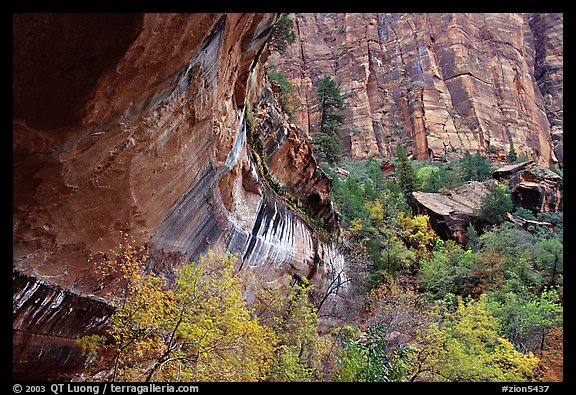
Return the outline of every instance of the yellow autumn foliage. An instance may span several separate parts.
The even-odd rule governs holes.
[[[479,299],[465,302],[458,296],[458,306],[454,312],[445,312],[440,323],[431,323],[427,331],[420,332],[419,344],[416,348],[419,358],[418,365],[421,371],[415,373],[423,379],[435,381],[527,381],[532,379],[539,361],[532,353],[524,354],[516,350],[509,341],[499,336],[497,329],[498,323],[486,306],[486,297],[482,294]]]
[[[211,251],[195,263],[186,264],[176,270],[175,283],[169,288],[165,277],[146,271],[143,263],[148,256],[142,248],[135,248],[129,243],[122,243],[115,251],[108,253],[99,268],[105,276],[115,278],[120,285],[120,293],[108,295],[117,311],[110,318],[109,339],[88,337],[79,341],[86,351],[109,350],[103,355],[110,355],[108,378],[115,381],[260,381],[266,378],[270,366],[274,342],[274,333],[268,328],[260,325],[242,299],[242,280],[235,275],[234,264],[237,257],[230,254],[218,255]]]

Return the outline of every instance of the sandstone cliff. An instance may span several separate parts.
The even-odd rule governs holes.
[[[283,56],[271,59],[270,66],[280,69],[296,87],[304,103],[296,118],[301,127],[313,133],[318,124],[318,104],[315,98],[315,83],[320,76],[329,75],[339,82],[346,104],[346,122],[341,131],[343,145],[353,159],[374,156],[392,157],[397,143],[408,144],[414,157],[419,159],[432,158],[438,160],[453,150],[477,150],[496,159],[503,159],[511,147],[544,165],[562,164],[562,111],[563,101],[562,42],[563,14],[341,14],[297,14],[292,16],[295,20],[296,41]]]
[[[409,143],[414,157],[438,159],[453,150],[479,150],[502,158],[511,146],[543,164],[562,163],[562,15],[548,14],[303,14],[296,17],[297,41],[281,59],[271,60],[289,76],[304,102],[297,125],[286,120],[263,83],[268,40],[274,14],[14,14],[13,21],[13,373],[16,380],[64,379],[83,367],[84,360],[74,342],[77,337],[104,329],[106,317],[111,313],[101,294],[94,262],[127,233],[150,248],[150,265],[167,273],[182,260],[194,260],[209,248],[219,251],[225,248],[239,255],[238,270],[256,274],[245,296],[252,301],[258,288],[278,286],[285,277],[310,279],[322,299],[338,284],[347,284],[344,258],[326,233],[337,229],[337,217],[328,198],[332,182],[318,167],[305,137],[319,121],[313,85],[324,73],[333,76],[341,85],[348,106],[342,139],[352,158],[392,155],[397,142]],[[323,308],[332,309],[337,305],[329,296]],[[336,292],[346,295],[349,284]],[[531,180],[522,179],[526,192]]]
[[[239,254],[239,269],[256,273],[256,283],[245,292],[248,299],[253,298],[255,289],[276,284],[282,277],[309,278],[320,294],[343,273],[343,258],[330,240],[318,234],[313,223],[266,184],[248,145],[246,120],[263,91],[266,44],[275,14],[121,14],[117,15],[47,14],[15,14],[13,18],[14,69],[13,90],[13,257],[14,279],[14,377],[18,379],[47,379],[57,370],[64,376],[82,367],[83,360],[74,344],[74,338],[103,328],[98,324],[109,312],[102,308],[93,261],[120,241],[124,231],[150,248],[152,266],[167,271],[183,260],[194,260],[209,248],[219,251],[225,248]],[[299,130],[274,117],[262,115],[261,122],[274,126],[260,131],[266,146],[266,168],[314,214],[335,222],[328,196],[330,181],[319,171]],[[40,326],[38,317],[42,318],[50,326]]]

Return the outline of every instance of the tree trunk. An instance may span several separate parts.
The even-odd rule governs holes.
[[[545,344],[545,342],[546,328],[542,328],[541,345],[540,353],[540,357],[541,359],[543,355],[543,351]]]

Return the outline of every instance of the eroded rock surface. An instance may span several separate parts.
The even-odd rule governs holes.
[[[329,75],[339,83],[346,102],[346,122],[341,131],[342,142],[352,158],[367,158],[374,155],[392,157],[397,143],[406,143],[416,159],[434,158],[438,160],[453,150],[477,150],[496,159],[503,159],[513,145],[517,153],[524,153],[541,164],[562,163],[562,41],[563,19],[561,14],[445,14],[317,14],[303,13],[295,15],[296,43],[289,47],[285,55],[272,60],[294,85],[304,104],[297,116],[298,124],[308,132],[317,130],[319,114],[315,91],[316,82],[322,75]]]
[[[514,210],[521,207],[530,210],[534,213],[563,211],[563,181],[561,176],[531,160],[519,163],[506,165],[492,172],[494,180],[488,180],[483,182],[473,181],[465,185],[453,189],[446,193],[432,193],[416,191],[412,193],[410,200],[411,205],[417,213],[429,215],[431,225],[437,234],[444,239],[450,238],[463,244],[467,242],[466,229],[470,223],[478,228],[488,223],[479,216],[483,197],[489,192],[488,184],[497,181],[501,183],[507,183],[510,190]],[[545,224],[535,221],[531,221],[540,225]],[[520,223],[522,220],[514,220]],[[509,214],[509,218],[514,218]]]
[[[265,89],[256,104],[254,119],[255,124],[252,131],[255,144],[261,144],[260,152],[255,153],[264,157],[267,167],[275,179],[290,196],[297,199],[297,204],[313,216],[323,220],[329,229],[336,230],[338,223],[338,219],[329,196],[332,186],[332,181],[320,168],[316,159],[312,154],[312,149],[304,132],[293,123],[289,121],[276,104],[271,90]]]
[[[13,369],[14,379],[23,378],[30,380],[63,380],[73,373],[82,371],[85,359],[76,343],[76,338],[102,332],[106,327],[106,320],[112,314],[112,310],[105,301],[92,295],[83,295],[60,287],[52,283],[16,272],[13,275],[13,358],[15,362]]]
[[[15,272],[53,288],[67,290],[76,295],[102,295],[94,262],[123,239],[121,231],[133,236],[136,244],[150,246],[150,265],[167,272],[183,261],[194,260],[209,249],[221,251],[225,248],[239,255],[238,269],[255,272],[256,278],[245,294],[251,300],[259,288],[278,285],[284,277],[309,278],[321,295],[342,271],[343,258],[333,243],[318,236],[314,227],[262,182],[261,175],[251,156],[246,136],[246,109],[259,98],[263,88],[267,40],[275,14],[166,14],[82,15],[14,14],[13,225],[13,265]],[[57,368],[62,376],[73,371],[84,361],[76,348],[66,358],[53,360],[50,370],[42,362],[41,350],[56,350],[62,341],[58,334],[70,328],[68,339],[81,335],[83,322],[70,315],[41,330],[35,324],[37,306],[54,305],[55,317],[65,317],[49,292],[30,300],[36,307],[20,311],[15,293],[14,350],[26,349],[14,354],[13,369],[15,379],[24,380],[32,377],[27,372],[34,371],[34,379],[48,379]],[[291,143],[270,148],[270,167],[285,186],[322,212],[329,188],[329,181],[314,167],[309,152],[292,131],[286,136]],[[79,299],[69,306],[80,310],[84,299]]]
[[[530,210],[535,213],[544,212],[554,212],[563,211],[563,179],[559,175],[548,169],[538,165],[532,161],[527,161],[521,163],[503,166],[494,172],[494,178],[501,180],[506,180],[510,183],[512,201],[515,207],[522,207]]]
[[[482,199],[488,192],[488,182],[494,182],[491,180],[487,182],[473,181],[463,186],[455,188],[448,193],[413,192],[410,201],[411,205],[417,213],[428,215],[430,219],[430,223],[435,232],[443,239],[453,239],[463,244],[467,241],[466,236],[466,229],[469,224],[474,224],[479,221],[479,211]]]
[[[560,163],[563,163],[563,14],[551,13],[542,14],[536,13],[529,15],[529,23],[534,35],[536,56],[534,67],[534,74],[542,95],[546,112],[550,125],[550,131],[553,143],[554,151]]]

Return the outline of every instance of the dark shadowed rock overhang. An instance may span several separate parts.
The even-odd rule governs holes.
[[[320,241],[316,230],[264,185],[251,157],[246,135],[247,108],[256,101],[265,83],[264,61],[268,36],[277,15],[264,13],[194,14],[104,14],[19,14],[13,16],[13,100],[13,270],[34,279],[52,279],[45,286],[55,292],[68,289],[72,295],[106,295],[110,286],[100,289],[101,277],[96,263],[128,233],[137,245],[147,245],[150,250],[149,266],[168,273],[174,265],[195,260],[208,250],[238,252],[240,275],[256,274],[257,280],[245,296],[249,300],[259,288],[276,285],[281,277],[308,277],[317,292],[324,292],[340,272],[345,260],[333,242]],[[14,343],[13,378],[18,381],[68,378],[86,361],[72,339],[82,335],[90,322],[79,315],[66,315],[71,306],[75,312],[91,301],[80,297],[71,305],[52,303],[51,295],[29,299],[30,309],[19,311],[14,279]],[[329,181],[305,155],[306,149],[290,132],[273,153],[270,169],[283,169],[287,186],[301,193],[300,199],[317,208],[319,214],[329,214]],[[36,325],[41,313],[33,313],[48,302],[52,319],[49,326]],[[286,169],[291,164],[302,165],[300,174]],[[45,358],[63,350],[57,362]],[[65,342],[59,333],[71,329]]]
[[[509,182],[513,204],[515,208],[522,207],[530,210],[535,213],[540,212],[554,212],[563,211],[563,178],[559,175],[547,168],[539,165],[532,161],[527,161],[516,164],[512,164],[506,165],[494,171],[493,176],[497,180]]]
[[[60,380],[68,378],[71,374],[81,372],[84,367],[84,358],[81,350],[76,343],[77,338],[93,334],[103,334],[107,326],[107,319],[114,311],[104,300],[93,295],[85,295],[69,289],[64,289],[44,279],[40,279],[14,271],[13,278],[13,375],[15,379],[24,377],[28,380]]]

